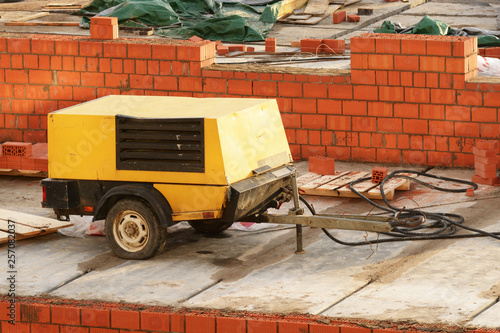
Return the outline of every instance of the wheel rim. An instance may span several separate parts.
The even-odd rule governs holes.
[[[114,222],[113,231],[114,237],[120,247],[130,252],[137,252],[143,249],[147,244],[149,237],[149,227],[145,220],[141,215],[134,211],[127,210],[122,212],[115,218]]]

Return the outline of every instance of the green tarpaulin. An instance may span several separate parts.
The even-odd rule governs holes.
[[[384,21],[380,29],[375,29],[375,33],[396,33],[415,34],[438,35],[461,36],[466,36],[471,35],[467,29],[452,29],[449,25],[442,21],[430,18],[427,14],[417,25],[407,28],[401,27],[389,21]],[[476,29],[473,34],[478,38],[478,47],[495,46],[500,46],[500,39],[494,35],[482,34]]]
[[[131,26],[150,26],[155,27],[155,34],[166,37],[187,39],[195,35],[208,40],[219,40],[230,42],[262,41],[266,38],[265,33],[271,29],[277,20],[277,15],[281,5],[281,1],[270,1],[268,5],[253,6],[236,2],[218,2],[210,0],[95,0],[76,14],[99,14],[99,16],[117,17],[120,25]],[[80,25],[88,28],[90,22],[89,18],[84,17]]]

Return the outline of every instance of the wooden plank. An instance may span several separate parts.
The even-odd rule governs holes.
[[[328,8],[329,2],[329,0],[309,0],[307,3],[306,8],[305,6],[304,14],[309,14],[315,16],[321,16],[325,14]]]
[[[291,15],[287,17],[287,20],[306,20],[312,17],[312,15],[308,14],[307,15],[303,14],[304,15],[297,15],[293,14],[295,15]]]
[[[49,13],[45,12],[40,12],[42,13],[37,13],[30,15],[25,16],[20,18],[11,20],[10,22],[23,22],[28,21],[39,18],[44,17],[50,15]]]
[[[69,222],[61,221],[54,219],[23,213],[0,209],[0,222],[5,222],[5,223],[9,220],[16,222],[16,226],[25,226],[38,229],[36,230],[44,230],[45,232],[56,231],[61,228],[72,226],[73,224]]]
[[[394,196],[395,192],[395,190],[405,184],[411,182],[407,179],[399,178],[392,178],[390,179],[384,183],[384,193],[387,199],[388,200],[392,200]],[[368,198],[373,199],[382,199],[382,195],[380,191],[380,185],[378,185],[366,193],[365,194]]]
[[[332,191],[344,186],[351,182],[359,179],[365,177],[369,173],[365,172],[350,172],[350,173],[341,177],[318,188],[318,190],[325,191]]]
[[[280,22],[296,24],[305,25],[315,25],[322,21],[324,19],[332,15],[334,12],[343,7],[342,5],[336,5],[332,6],[329,6],[329,7],[325,14],[321,16],[315,16],[310,18],[306,20],[290,20],[284,19],[286,20],[281,20]]]
[[[9,233],[2,231],[0,231],[0,244],[3,244],[8,242],[8,239]]]
[[[294,10],[301,8],[305,6],[307,2],[307,0],[286,0],[282,2],[282,3],[279,11],[277,17],[278,20],[294,12]]]
[[[341,171],[337,172],[333,175],[326,175],[312,181],[300,187],[301,190],[304,191],[304,194],[311,195],[326,195],[322,193],[325,191],[319,191],[319,194],[317,188],[325,184],[335,180],[349,173],[348,171],[339,172]]]
[[[10,21],[3,24],[6,26],[79,26],[79,22],[14,22]]]
[[[20,234],[26,236],[32,236],[40,234],[44,230],[40,229],[31,227],[24,225],[22,225],[15,223],[15,232],[16,234]],[[0,219],[0,231],[7,232],[9,231],[8,227],[9,223],[7,220]]]
[[[308,173],[297,178],[297,185],[299,188],[304,185],[312,181],[321,177],[322,176],[316,173],[308,172],[310,173]]]

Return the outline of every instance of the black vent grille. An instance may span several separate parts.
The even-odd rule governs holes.
[[[116,118],[116,170],[174,171],[179,172],[205,172],[204,156],[204,119],[172,119],[138,118],[119,115]]]

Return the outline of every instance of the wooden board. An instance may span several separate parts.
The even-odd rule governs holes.
[[[16,239],[22,239],[52,233],[62,228],[68,227],[73,225],[72,223],[49,218],[42,217],[23,213],[0,209],[0,231],[4,232],[8,231],[8,221],[14,221],[15,225]],[[0,244],[8,241],[7,235],[1,234],[0,235]]]
[[[324,15],[320,16],[314,16],[308,19],[304,20],[292,20],[287,18],[280,20],[280,22],[287,23],[305,25],[313,25],[317,24],[327,17],[331,16],[334,12],[343,7],[342,5],[330,5]],[[300,15],[302,14],[296,13],[293,14]]]
[[[359,196],[349,189],[348,184],[356,180],[370,176],[370,173],[366,172],[339,172],[341,176],[320,176],[313,174],[318,178],[314,178],[309,174],[305,175],[303,180],[307,180],[305,176],[308,176],[311,181],[307,183],[299,185],[299,187],[305,194],[310,195],[341,197],[349,197],[356,198]],[[384,192],[388,200],[392,200],[394,198],[395,190],[406,190],[410,189],[410,180],[405,178],[393,178],[384,183]],[[367,180],[354,185],[354,188],[360,193],[371,199],[381,199],[382,197],[379,185],[371,182],[371,180]]]
[[[315,173],[310,172],[306,174],[297,178],[297,184],[299,188],[304,185],[316,179],[321,177],[322,176],[316,173]]]
[[[277,19],[280,19],[293,13],[295,9],[301,8],[305,6],[307,2],[307,0],[286,0],[282,2],[280,9],[278,13]]]
[[[7,26],[79,26],[79,22],[15,22],[9,21],[11,22],[5,22],[4,25]]]
[[[333,175],[326,175],[312,181],[300,187],[300,189],[305,193],[303,194],[314,195],[322,195],[322,192],[318,193],[318,192],[317,188],[323,185],[331,182],[335,180],[340,178],[348,173],[349,172],[345,171],[343,172],[337,172]]]
[[[43,12],[41,13],[37,13],[30,15],[25,16],[20,18],[11,20],[10,22],[23,22],[28,21],[39,18],[44,17],[50,15],[49,13]]]
[[[328,8],[329,2],[329,0],[309,0],[307,3],[306,8],[305,6],[304,14],[309,14],[315,16],[321,16],[325,14]]]

